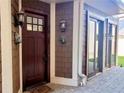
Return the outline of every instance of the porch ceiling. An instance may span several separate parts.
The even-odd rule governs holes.
[[[108,16],[115,15],[122,13],[124,13],[124,10],[120,7],[118,2],[116,2],[120,0],[84,0],[86,4],[87,4],[97,9],[98,9],[103,12],[107,14]]]
[[[115,15],[119,14],[124,13],[124,7],[121,6],[123,5],[121,1],[122,0],[84,0],[85,3],[97,9],[98,9],[103,12],[107,14],[108,16]],[[39,0],[45,2],[50,3],[54,1],[57,3],[66,2],[71,1],[75,1],[73,0]]]

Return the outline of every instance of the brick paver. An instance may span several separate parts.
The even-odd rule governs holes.
[[[106,71],[90,80],[89,80],[87,85],[83,87],[73,87],[58,85],[53,84],[49,84],[49,85],[53,90],[53,91],[49,93],[124,93],[124,68],[116,67],[111,68],[110,70]]]

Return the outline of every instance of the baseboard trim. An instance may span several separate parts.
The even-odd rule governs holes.
[[[71,79],[58,77],[53,77],[55,78],[51,78],[51,82],[50,83],[58,84],[70,86],[78,86],[78,80]]]

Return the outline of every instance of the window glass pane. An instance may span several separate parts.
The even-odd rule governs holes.
[[[27,17],[27,23],[32,23],[32,17]]]
[[[37,24],[37,18],[33,18],[33,24]]]
[[[33,25],[33,31],[37,31],[37,25]]]
[[[89,56],[89,59],[88,57],[89,64],[88,62],[89,66],[88,73],[90,74],[94,73],[94,70],[95,58],[94,59],[95,53],[94,49],[95,41],[94,39],[95,35],[95,30],[96,26],[95,28],[95,22],[94,21],[90,21],[89,28],[90,29],[89,32],[90,30],[89,35],[89,52],[88,50],[89,54],[88,52]]]
[[[38,31],[42,32],[43,30],[43,26],[39,26],[38,29]]]
[[[112,35],[114,38],[116,30],[116,26],[114,25],[112,25]]]
[[[38,23],[39,25],[43,25],[43,19],[38,19]]]
[[[112,48],[111,52],[112,51],[111,61],[111,65],[114,65],[115,63],[116,52],[115,47],[116,49],[115,45],[116,47],[115,43],[116,45],[116,37],[115,36],[116,32],[115,34],[116,30],[116,26],[114,25],[112,25],[112,43],[111,41],[112,45],[111,48],[112,46],[111,50]]]
[[[32,31],[32,25],[31,24],[27,24],[27,29],[28,31]]]

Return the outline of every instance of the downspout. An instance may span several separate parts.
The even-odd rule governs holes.
[[[83,69],[82,66],[83,66],[82,62],[83,60],[82,53],[83,49],[82,46],[82,42],[83,38],[82,35],[84,31],[83,30],[84,18],[83,20],[84,16],[83,18],[84,13],[83,15],[84,11],[83,13],[84,4],[84,0],[80,0],[79,5],[79,20],[78,18],[79,22],[78,32],[79,30],[78,37],[78,46],[79,44],[78,51],[78,58],[79,56],[78,61],[78,76],[79,82],[79,86],[85,86],[87,83],[87,76],[86,75],[82,73]]]
[[[18,93],[22,93],[23,91],[23,86],[22,81],[23,83],[22,72],[22,42],[19,46],[19,53],[20,57],[19,55],[20,67],[20,88]],[[22,9],[22,0],[19,0],[19,13]],[[22,29],[19,25],[19,34],[22,40]]]

